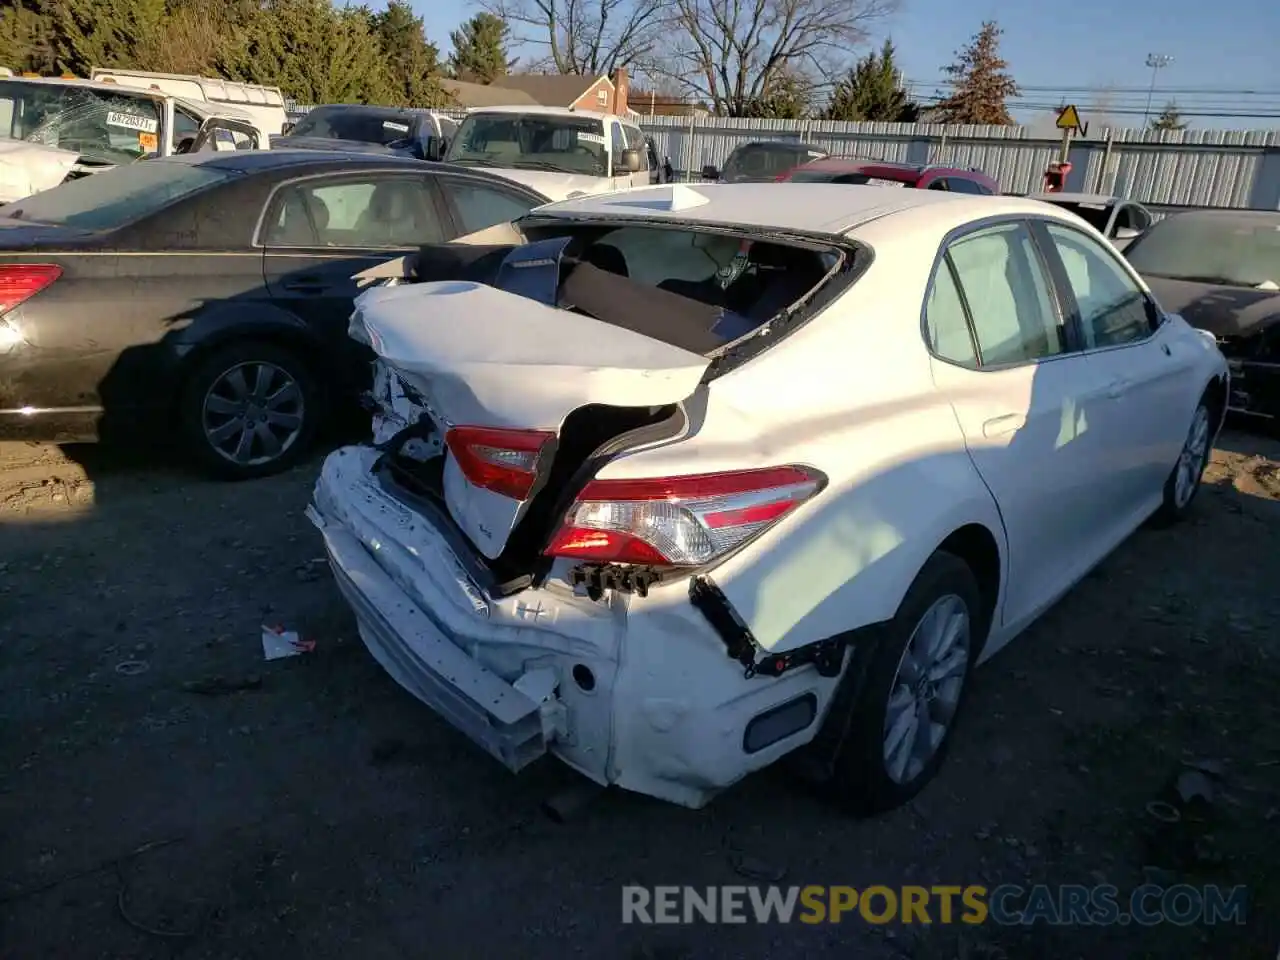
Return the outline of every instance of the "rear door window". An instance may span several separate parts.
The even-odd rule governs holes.
[[[968,307],[982,367],[1028,362],[1064,353],[1068,350],[1050,293],[1049,284],[1029,230],[1023,223],[1006,224],[969,234],[952,243],[947,250]]]
[[[340,180],[321,179],[288,185],[277,192],[267,218],[266,245],[272,247],[408,248],[447,240],[446,231],[441,221],[428,178],[407,176],[370,176]]]
[[[498,223],[509,222],[520,218],[537,204],[521,194],[487,185],[452,177],[441,177],[439,182],[447,198],[453,205],[463,235],[483,230]]]
[[[948,178],[949,190],[953,192],[977,195],[990,195],[989,191],[976,181],[967,178],[953,176]]]

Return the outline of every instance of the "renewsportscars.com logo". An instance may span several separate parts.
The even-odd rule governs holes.
[[[879,925],[891,923],[1086,926],[1174,924],[1180,926],[1246,923],[1247,887],[1142,885],[1124,897],[1116,886],[1052,885],[1021,886],[1009,884],[990,888],[981,885],[873,886],[861,889],[850,886],[732,886],[699,888],[674,886],[622,887],[622,919],[624,923],[663,924],[716,923],[839,923],[847,920]]]

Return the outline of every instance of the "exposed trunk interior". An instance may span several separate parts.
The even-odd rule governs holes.
[[[565,420],[550,465],[540,477],[522,516],[497,559],[485,562],[495,578],[497,594],[505,596],[540,582],[552,563],[541,553],[578,491],[609,459],[632,446],[676,435],[686,420],[679,405],[641,408],[590,404],[576,409]],[[413,497],[431,500],[446,517],[449,512],[444,498],[443,475],[446,454],[424,461],[413,457],[410,441],[433,429],[427,420],[405,430],[388,443],[382,463],[393,485]]]

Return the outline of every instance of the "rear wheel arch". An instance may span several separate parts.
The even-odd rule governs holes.
[[[955,556],[967,565],[978,584],[982,604],[980,637],[984,639],[994,621],[996,609],[1003,580],[1002,554],[999,542],[989,528],[979,523],[969,523],[952,532],[938,547],[935,553],[941,551]]]

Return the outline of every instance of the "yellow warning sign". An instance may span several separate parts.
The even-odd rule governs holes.
[[[1064,107],[1059,114],[1056,123],[1057,128],[1065,130],[1070,130],[1079,131],[1083,128],[1076,105],[1072,104]]]

